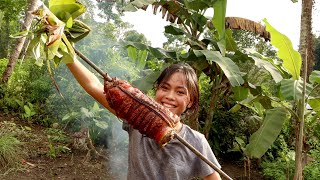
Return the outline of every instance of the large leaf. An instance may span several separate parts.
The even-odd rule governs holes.
[[[303,82],[302,80],[284,79],[281,82],[281,86],[280,88],[282,96],[286,99],[284,100],[298,100],[302,99]],[[312,89],[312,86],[309,84],[307,84],[306,87],[306,95],[310,93]]]
[[[215,1],[214,5],[213,3],[214,11],[214,15],[212,19],[212,22],[214,26],[218,32],[219,38],[217,39],[221,39],[224,38],[225,28],[225,21],[226,9],[227,1],[225,0],[217,0],[219,1]]]
[[[73,22],[72,27],[69,28],[65,30],[65,33],[68,38],[68,40],[73,42],[77,42],[85,37],[90,33],[91,29],[91,28],[84,23],[80,21],[75,19]]]
[[[316,70],[314,71],[312,71],[310,75],[309,79],[311,83],[315,84],[317,84],[315,83],[320,84],[320,71]]]
[[[177,55],[175,51],[169,51],[159,48],[154,48],[150,46],[148,46],[142,43],[129,41],[124,41],[119,43],[121,46],[129,48],[128,47],[130,46],[135,47],[137,49],[142,50],[146,50],[150,52],[152,54],[158,59],[162,59],[160,60],[167,59],[177,59]]]
[[[66,23],[71,20],[71,24],[72,22],[72,20],[76,18],[85,12],[86,10],[85,6],[80,3],[76,0],[49,0],[49,8],[58,18]]]
[[[109,125],[107,122],[103,121],[97,120],[93,118],[93,120],[95,123],[95,125],[102,129],[107,129]]]
[[[133,61],[135,65],[138,70],[142,70],[145,67],[147,55],[148,55],[148,51],[146,49],[144,50],[138,50],[134,47],[132,46],[128,46],[127,49],[128,55],[132,61]]]
[[[252,57],[255,61],[255,65],[259,68],[263,68],[267,70],[273,78],[276,83],[280,82],[283,78],[281,74],[276,67],[271,64],[270,62],[254,57]]]
[[[145,93],[146,93],[153,88],[153,85],[156,80],[159,76],[161,72],[159,71],[150,71],[146,73],[148,74],[147,75],[131,83],[134,85],[134,86],[138,88]]]
[[[155,71],[148,69],[150,70],[144,70],[143,72],[145,75],[139,79],[131,83],[135,86],[136,87],[137,87],[142,91],[145,93],[146,93],[153,88],[154,83],[156,80],[160,75],[162,71],[170,65],[169,63],[165,63],[162,67],[160,71]]]
[[[184,32],[185,31],[181,29],[173,26],[171,25],[167,25],[169,26],[165,26],[165,33],[171,34],[174,35],[179,35],[188,34]]]
[[[228,29],[226,31],[226,50],[234,52],[236,52],[238,48],[236,43],[232,35],[232,30]]]
[[[216,29],[218,33],[218,38],[219,42],[218,43],[220,51],[223,56],[225,55],[226,48],[225,29],[225,20],[226,10],[227,0],[217,0],[219,1],[215,1],[213,5],[214,9],[214,15],[212,19],[212,23]]]
[[[184,1],[186,8],[189,9],[196,10],[194,11],[204,10],[211,7],[210,1],[204,0],[187,0],[189,1]]]
[[[223,71],[226,76],[230,82],[232,86],[238,86],[244,83],[244,81],[242,77],[241,78],[241,73],[238,66],[229,58],[227,57],[223,57],[218,51],[200,50],[193,50],[197,57],[198,56],[204,55],[210,63],[212,61],[218,64]]]
[[[132,46],[128,46],[127,48],[128,56],[132,59],[130,60],[135,61],[137,58],[137,52],[136,48]]]
[[[249,93],[249,89],[241,86],[237,86],[232,88],[233,96],[236,101],[241,101],[247,98]]]
[[[128,4],[124,9],[126,11],[134,12],[138,10],[140,8],[145,8],[143,7],[147,6],[156,2],[156,0],[135,0],[129,3]]]
[[[148,56],[148,51],[146,50],[139,50],[138,55],[136,62],[136,67],[137,69],[142,70],[145,66],[147,61],[146,60]]]
[[[318,116],[320,116],[320,98],[313,98],[308,100],[308,104],[312,107],[313,111],[317,112]]]
[[[263,67],[267,70],[271,73],[271,74],[275,72],[278,74],[275,76],[280,76],[278,75],[280,72],[281,78],[281,79],[285,78],[289,78],[292,76],[290,75],[289,75],[287,71],[283,69],[282,62],[280,62],[277,60],[272,58],[266,57],[262,55],[256,51],[252,49],[248,48],[245,48],[245,52],[244,53],[246,53],[248,57],[249,57],[253,59],[253,57],[269,62],[267,64],[271,63],[269,64],[273,67]],[[279,77],[275,79],[280,79],[280,77]],[[272,69],[276,69],[277,70],[272,70]],[[238,53],[242,53],[243,52],[240,52]],[[269,66],[268,64],[267,66]],[[256,64],[257,66],[257,63]]]
[[[277,48],[278,50],[278,57],[283,60],[283,65],[286,70],[290,73],[295,80],[298,80],[300,76],[300,71],[302,62],[300,53],[297,51],[293,49],[292,43],[288,37],[282,34],[275,29],[268,23],[266,19],[262,21],[266,24],[266,28],[269,33],[270,31],[271,37],[271,44]]]
[[[262,95],[257,95],[259,96],[249,96],[245,99],[241,100],[243,101],[238,102],[239,105],[242,105],[253,110],[255,112],[261,116],[263,116],[265,109],[271,109],[273,108],[271,104],[271,100],[267,97]],[[237,107],[236,107],[231,111],[233,112],[235,112],[240,109]]]
[[[41,35],[39,36],[37,36],[32,39],[29,44],[27,51],[28,55],[30,53],[32,53],[36,60],[38,60],[40,57],[40,50],[41,40],[40,42]]]
[[[283,108],[273,108],[275,109],[268,110],[266,111],[266,115],[261,126],[250,138],[249,144],[247,145],[245,150],[245,154],[251,158],[261,158],[270,147],[276,139],[281,131],[284,122],[289,119],[289,114],[287,110]]]

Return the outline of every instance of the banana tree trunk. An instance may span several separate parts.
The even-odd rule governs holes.
[[[208,140],[209,136],[210,130],[212,127],[212,123],[213,117],[216,107],[217,102],[219,97],[219,95],[221,91],[219,87],[220,87],[221,82],[221,78],[218,77],[217,76],[213,82],[213,86],[211,90],[211,94],[209,107],[206,111],[205,125],[204,126],[203,133]]]
[[[2,75],[2,79],[1,80],[2,83],[7,83],[13,71],[16,64],[16,62],[20,54],[24,44],[26,37],[22,37],[18,39],[17,40],[15,46],[15,47],[9,58],[9,61],[5,70]],[[24,23],[23,23],[21,31],[25,31],[29,30],[32,22],[33,18],[32,14],[30,12],[35,10],[37,6],[38,0],[30,0],[28,8],[26,12]]]
[[[305,94],[305,85],[312,70],[314,65],[313,47],[312,24],[312,14],[313,0],[302,0],[301,26],[300,31],[300,43],[299,50],[301,55],[302,61],[302,65],[301,74],[304,81],[304,88],[303,95]],[[296,145],[295,168],[294,180],[303,180],[302,153],[303,142],[304,130],[304,120],[305,100],[304,95],[303,98],[299,103],[298,108],[299,120],[297,120],[296,127],[297,131],[296,132],[296,141],[295,145]]]

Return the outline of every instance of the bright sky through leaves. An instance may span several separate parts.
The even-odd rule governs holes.
[[[300,26],[301,4],[301,0],[297,3],[293,3],[289,0],[240,0],[228,0],[227,9],[227,16],[232,16],[246,18],[257,22],[261,22],[265,17],[270,24],[280,32],[288,37],[292,41],[294,48],[297,48],[299,43]],[[128,22],[134,25],[134,29],[143,34],[152,42],[152,46],[157,47],[162,47],[162,43],[167,40],[163,34],[164,30],[164,26],[170,24],[161,18],[161,13],[156,16],[154,16],[150,7],[146,11],[140,10],[136,12],[127,12],[123,18],[123,20]],[[313,24],[313,31],[318,37],[320,34],[320,8],[314,9]],[[316,2],[315,7],[320,6]],[[213,12],[208,15],[212,16]]]

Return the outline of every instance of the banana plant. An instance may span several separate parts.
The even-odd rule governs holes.
[[[269,149],[280,133],[283,123],[291,117],[298,121],[302,121],[301,117],[291,108],[300,101],[305,107],[307,102],[319,116],[320,98],[315,95],[311,92],[320,84],[320,75],[319,71],[312,71],[310,78],[310,84],[306,83],[300,76],[301,63],[301,58],[300,53],[293,49],[291,41],[287,37],[276,30],[265,20],[264,21],[267,27],[267,31],[269,31],[271,35],[271,42],[278,50],[278,56],[283,62],[282,69],[290,75],[290,78],[280,79],[277,81],[279,85],[278,93],[273,96],[268,96],[260,89],[259,93],[255,93],[258,91],[248,91],[252,93],[244,93],[248,96],[242,98],[242,100],[235,106],[230,111],[237,111],[241,106],[245,106],[251,108],[264,119],[261,126],[250,138],[249,144],[243,149],[247,157],[254,158],[261,158],[265,153]],[[288,102],[291,103],[291,107],[283,106],[284,102]],[[239,89],[237,93],[242,95],[243,89]],[[280,70],[279,73],[284,75]],[[272,104],[277,104],[277,106],[271,105]],[[277,72],[274,69],[273,72]]]
[[[38,21],[31,31],[33,37],[27,50],[32,53],[37,61],[38,66],[43,64],[43,59],[39,57],[41,57],[41,47],[45,48],[46,56],[46,60],[53,60],[55,66],[58,66],[60,62],[68,63],[73,61],[75,54],[73,47],[73,44],[88,35],[91,30],[86,24],[75,18],[77,18],[86,11],[85,6],[75,0],[49,0],[49,8],[42,4],[38,7],[38,9],[32,13]]]

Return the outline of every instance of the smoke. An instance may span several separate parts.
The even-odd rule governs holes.
[[[128,134],[126,131],[122,130],[122,123],[115,119],[114,118],[114,123],[112,127],[113,132],[112,130],[113,137],[111,141],[108,146],[109,160],[107,163],[111,173],[116,177],[113,178],[118,179],[127,179],[128,159]]]

